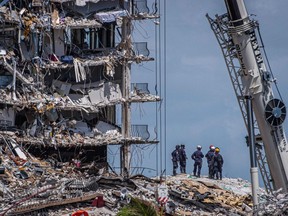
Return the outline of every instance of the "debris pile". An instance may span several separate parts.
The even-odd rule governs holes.
[[[282,189],[273,192],[273,194],[261,194],[260,199],[260,203],[258,208],[254,211],[256,215],[262,216],[267,215],[287,215],[288,213],[288,194],[286,193],[287,194],[282,193]]]
[[[231,215],[232,213],[236,215],[246,215],[251,212],[252,202],[250,194],[239,190],[238,194],[236,190],[230,190],[227,186],[233,180],[226,178],[220,181],[206,178],[198,178],[192,179],[193,177],[189,174],[187,178],[187,176],[175,177],[177,178],[172,177],[168,184],[170,187],[169,194],[174,200],[178,204],[178,208],[175,210],[181,215],[191,215],[191,211],[195,215],[220,214],[227,215]],[[240,179],[234,183],[242,187],[248,183]],[[250,190],[249,186],[247,184],[248,190]]]
[[[185,174],[163,178],[148,178],[140,174],[124,178],[108,170],[106,163],[84,162],[76,158],[68,162],[60,162],[55,154],[43,156],[42,159],[33,156],[11,139],[6,140],[6,144],[1,146],[0,180],[0,215],[29,215],[33,214],[54,215],[68,215],[79,210],[85,210],[91,215],[115,215],[130,202],[132,196],[148,203],[158,209],[162,206],[171,215],[253,215],[251,193],[251,186],[249,182],[241,179],[224,178],[220,180],[214,180],[204,176],[200,178]],[[260,188],[260,203],[259,208],[255,210],[260,215],[266,215],[286,212],[288,207],[287,196],[278,192],[273,195],[268,195]],[[164,185],[167,189],[167,200],[163,203],[159,202],[159,187]],[[80,156],[84,153],[80,152]]]
[[[115,176],[100,175],[96,177],[89,177],[84,171],[82,180],[74,178],[80,174],[74,169],[69,169],[70,166],[63,165],[61,171],[47,166],[44,173],[40,177],[30,174],[35,171],[29,172],[30,178],[21,178],[19,182],[13,181],[9,184],[3,185],[2,194],[6,196],[1,203],[1,208],[9,214],[24,214],[30,212],[45,213],[51,215],[60,215],[70,214],[74,211],[81,210],[89,211],[93,215],[92,213],[106,212],[106,215],[115,215],[121,208],[129,203],[129,197],[136,197],[157,207],[157,190],[160,184],[159,179],[148,178],[140,175],[134,176],[128,179]],[[194,179],[189,176],[179,176],[177,177],[167,177],[166,181],[169,194],[169,203],[174,205],[173,214],[178,215],[212,215],[217,213],[217,215],[247,215],[251,213],[252,203],[250,194],[242,192],[237,194],[226,189],[221,188],[216,181],[205,178]],[[29,189],[29,185],[36,180],[38,183],[38,189]],[[25,185],[26,191],[20,192],[16,184],[21,184]],[[239,187],[248,183],[242,180],[238,180]],[[222,185],[231,180],[224,178]],[[78,208],[71,203],[81,203]],[[28,166],[32,169],[36,164]]]

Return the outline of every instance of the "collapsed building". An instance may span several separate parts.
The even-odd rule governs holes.
[[[156,190],[162,182],[158,179],[148,179],[142,176],[129,176],[131,155],[130,146],[134,144],[158,144],[156,139],[151,140],[147,125],[131,125],[131,103],[158,102],[161,97],[150,94],[147,83],[131,83],[131,65],[155,60],[149,54],[146,42],[132,42],[132,23],[139,20],[158,19],[157,8],[151,14],[145,0],[4,0],[0,4],[0,135],[0,215],[48,215],[48,212],[58,215],[68,212],[86,202],[86,207],[93,205],[97,207],[109,206],[110,212],[102,215],[115,215],[123,203],[127,202],[128,193],[154,205],[157,198]],[[177,204],[176,213],[183,215],[216,215],[252,215],[251,194],[237,196],[225,189],[228,181],[225,179],[224,189],[206,180],[193,181],[190,176],[166,178],[168,187],[169,199]],[[280,195],[276,198],[268,198],[272,201],[264,203],[263,208],[258,210],[259,214],[281,214],[280,210],[287,211],[287,196]],[[107,145],[120,145],[120,176],[107,163]],[[121,123],[116,121],[117,115],[121,115]],[[241,189],[247,187],[245,182],[240,184]],[[121,106],[121,113],[117,113],[117,106]],[[68,208],[62,206],[77,204]]]
[[[26,202],[26,212],[31,203],[31,199],[37,197],[36,203],[41,203],[40,198],[50,197],[53,202],[60,202],[52,191],[65,190],[65,196],[76,202],[79,197],[95,197],[95,175],[108,170],[107,155],[107,145],[121,145],[120,155],[121,175],[129,175],[131,154],[130,149],[131,144],[158,144],[157,139],[150,140],[148,125],[131,125],[131,103],[156,102],[161,100],[159,96],[150,94],[147,83],[131,83],[131,65],[154,60],[149,54],[146,42],[132,42],[132,23],[138,20],[157,19],[158,15],[149,11],[146,0],[134,0],[130,1],[118,0],[5,0],[0,3],[0,140],[0,164],[1,186],[0,193],[2,206],[0,211],[13,212],[19,204]],[[85,186],[78,190],[69,187],[78,181]],[[121,113],[117,113],[117,106],[121,106]],[[121,122],[115,122],[120,114]]]

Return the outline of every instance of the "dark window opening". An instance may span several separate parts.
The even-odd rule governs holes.
[[[106,28],[93,28],[75,29],[71,29],[66,32],[66,47],[65,47],[67,56],[68,55],[73,55],[80,56],[90,52],[97,51],[101,51],[104,49],[108,48],[112,48],[115,46],[114,31],[114,27],[113,23],[108,25],[104,27]]]

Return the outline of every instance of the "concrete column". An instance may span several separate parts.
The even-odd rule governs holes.
[[[123,62],[122,69],[122,91],[123,97],[125,101],[122,105],[122,135],[126,138],[131,137],[130,130],[131,132],[131,104],[127,101],[130,97],[131,74],[131,64],[128,58],[132,55],[131,48],[132,50],[131,35],[131,22],[130,18],[124,17],[122,25],[122,41],[121,41],[123,45],[122,49],[125,50],[125,58]],[[129,176],[130,172],[131,153],[130,148],[130,143],[124,143],[121,147],[120,161],[121,167],[121,176]],[[124,7],[124,1],[122,1],[123,5]]]

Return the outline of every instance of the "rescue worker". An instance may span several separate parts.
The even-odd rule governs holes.
[[[181,146],[177,145],[176,144],[175,149],[171,154],[171,158],[173,163],[173,176],[177,175],[177,171],[176,173],[178,167],[178,163],[180,158],[179,157],[179,151],[180,147]]]
[[[199,177],[200,177],[202,165],[202,159],[204,156],[201,150],[203,148],[199,145],[198,144],[197,149],[191,156],[192,160],[194,160],[194,164],[193,175]]]
[[[185,145],[183,144],[180,145],[179,154],[180,170],[181,173],[186,173],[186,162],[187,158],[185,149]]]
[[[216,178],[218,181],[218,179],[222,180],[222,169],[224,161],[222,155],[218,152],[220,152],[220,148],[216,147],[215,150],[215,151],[214,155],[212,159],[213,169],[213,178],[217,177]]]
[[[206,156],[208,166],[209,178],[213,178],[213,168],[212,159],[214,155],[215,147],[214,145],[210,145],[209,147],[209,151],[206,153],[205,158]]]

